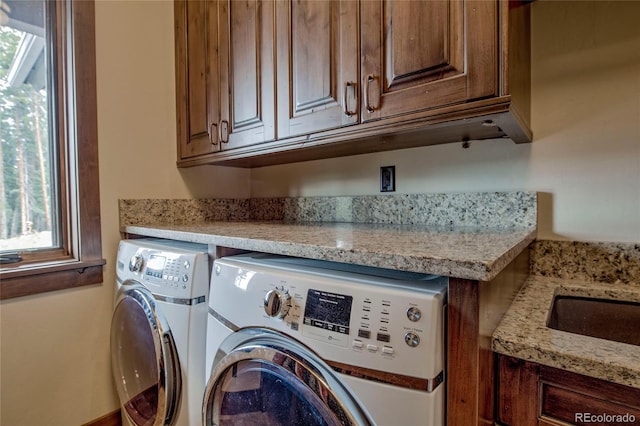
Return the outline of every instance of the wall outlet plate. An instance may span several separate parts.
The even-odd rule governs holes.
[[[380,192],[395,192],[395,166],[384,166],[380,168]]]

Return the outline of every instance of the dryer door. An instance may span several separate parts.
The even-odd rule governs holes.
[[[118,292],[111,327],[111,342],[112,368],[123,414],[135,425],[170,425],[174,422],[180,398],[181,380],[179,362],[173,337],[167,322],[162,313],[157,310],[154,298],[146,288],[134,281],[126,281]]]
[[[303,345],[282,334],[267,329],[254,328],[241,330],[231,335],[222,343],[214,362],[214,366],[205,393],[203,412],[205,425],[235,425],[239,424],[284,425],[300,424],[306,426],[323,425],[369,425],[373,423],[361,405],[334,373],[329,366]]]

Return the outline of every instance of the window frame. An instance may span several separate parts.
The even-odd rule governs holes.
[[[21,263],[0,265],[0,300],[99,283],[103,283],[103,266],[106,262],[102,257],[98,155],[95,41],[95,9],[94,0],[75,1],[71,0],[58,0],[47,3],[46,18],[55,22],[51,45],[54,51],[49,57],[49,69],[54,70],[48,81],[54,84],[55,103],[50,103],[55,110],[51,116],[55,123],[51,128],[58,145],[58,154],[54,159],[59,169],[57,186],[61,228],[60,238],[61,248],[24,253]]]

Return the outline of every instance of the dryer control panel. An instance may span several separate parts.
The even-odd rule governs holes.
[[[147,252],[143,252],[142,256],[147,258],[146,265],[144,265],[142,271],[144,280],[160,286],[188,289],[191,285],[192,279],[192,264],[195,262],[194,255],[178,255],[174,253],[147,250]]]
[[[161,242],[131,240],[121,242],[118,254],[118,277],[122,282],[126,279],[133,279],[142,283],[154,293],[169,297],[189,298],[193,297],[206,296],[208,289],[208,257],[206,246],[162,240]]]

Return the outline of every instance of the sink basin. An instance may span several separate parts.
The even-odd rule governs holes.
[[[640,346],[640,303],[571,296],[559,296],[555,296],[547,326],[553,329]]]

